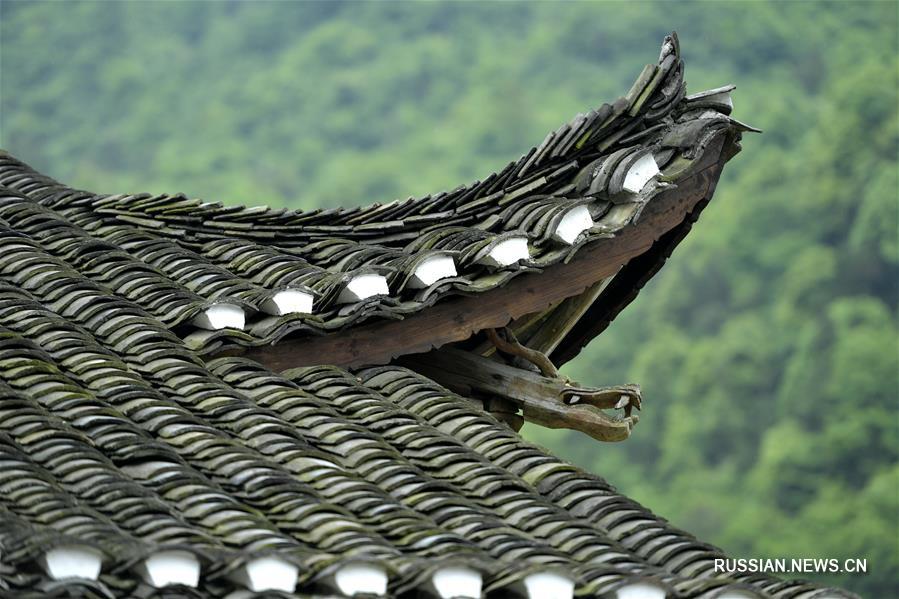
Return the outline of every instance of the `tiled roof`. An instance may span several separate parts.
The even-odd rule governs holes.
[[[514,277],[562,263],[583,247],[632,225],[649,202],[701,159],[711,139],[747,128],[730,118],[729,88],[686,98],[676,38],[667,38],[658,65],[648,66],[625,98],[575,119],[501,172],[449,193],[357,209],[306,212],[224,207],[179,196],[98,195],[62,186],[4,153],[0,161],[0,595],[15,597],[326,597],[368,593],[415,597],[473,596],[480,586],[493,597],[564,597],[571,582],[577,595],[629,598],[851,597],[846,593],[754,575],[723,576],[712,569],[721,552],[668,524],[600,480],[526,442],[474,402],[413,371],[389,364],[350,371],[327,363],[277,373],[250,359],[224,355],[222,350],[320,334],[347,335],[362,321],[403,318],[455,294],[480,294],[504,286]],[[303,297],[315,296],[311,314]]]

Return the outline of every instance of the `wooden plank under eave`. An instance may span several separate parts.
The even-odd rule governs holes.
[[[537,329],[524,336],[519,335],[519,341],[526,346],[547,355],[551,354],[558,344],[571,330],[611,281],[615,275],[611,275],[595,283],[583,293],[566,299],[550,312]]]
[[[473,296],[453,297],[399,321],[379,321],[321,337],[288,339],[275,346],[250,348],[243,354],[275,371],[306,365],[329,364],[350,367],[383,364],[401,355],[426,351],[444,344],[463,340],[480,330],[505,326],[511,320],[546,309],[552,304],[580,294],[602,279],[612,276],[631,259],[646,251],[663,234],[681,223],[694,206],[705,198],[719,177],[723,162],[714,161],[706,168],[678,182],[678,187],[663,192],[648,204],[637,224],[628,226],[613,238],[598,240],[584,247],[567,263],[554,264],[543,272],[520,275],[501,288]],[[721,152],[714,152],[715,160]]]

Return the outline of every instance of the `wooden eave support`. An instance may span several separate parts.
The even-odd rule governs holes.
[[[520,334],[519,338],[521,342],[529,347],[548,355],[555,349],[560,341],[568,334],[611,281],[614,277],[609,277],[599,281],[579,295],[568,298],[551,311],[537,329],[530,333]]]
[[[532,314],[520,319],[516,319],[508,325],[522,344],[549,356],[562,340],[581,319],[613,279],[614,276],[602,279],[578,295],[570,297],[553,305],[545,311]],[[495,350],[495,345],[487,340],[471,350],[476,353],[490,356]]]
[[[504,328],[499,331],[496,329],[486,329],[485,332],[489,340],[493,343],[496,348],[505,353],[520,357],[538,368],[541,374],[545,377],[553,379],[562,377],[558,370],[545,354],[525,346],[519,342],[512,331]],[[503,337],[508,335],[508,339]]]
[[[580,431],[600,441],[620,441],[628,438],[639,417],[630,414],[630,407],[641,407],[639,386],[631,385],[597,388],[576,386],[563,377],[549,378],[535,372],[510,366],[483,356],[449,347],[445,347],[424,354],[406,355],[398,362],[462,395],[484,395],[508,400],[519,407],[525,420],[550,428],[562,428]],[[622,417],[611,416],[601,410],[623,408],[626,415]]]

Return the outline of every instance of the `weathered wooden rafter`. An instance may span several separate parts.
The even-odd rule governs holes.
[[[465,396],[499,397],[510,401],[520,409],[525,420],[550,428],[561,428],[581,431],[600,441],[620,441],[626,439],[638,420],[637,416],[631,414],[631,408],[640,408],[641,400],[639,387],[632,385],[605,387],[582,387],[563,377],[548,377],[538,373],[508,365],[486,357],[449,347],[445,347],[423,354],[404,356],[400,363]],[[624,409],[624,416],[611,416],[602,410]]]
[[[524,328],[518,333],[518,337],[521,342],[531,348],[549,355],[580,320],[584,314],[612,281],[615,277],[608,277],[599,281],[579,295],[568,298],[547,312],[536,327],[530,327]]]

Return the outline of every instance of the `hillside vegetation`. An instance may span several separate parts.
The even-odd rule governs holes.
[[[690,91],[736,82],[736,117],[765,130],[744,140],[744,151],[726,168],[715,199],[668,265],[615,324],[565,369],[573,378],[596,384],[641,382],[646,406],[633,438],[620,445],[599,445],[585,437],[528,427],[525,435],[599,474],[680,526],[738,556],[868,558],[868,574],[819,577],[876,598],[897,597],[899,486],[897,323],[897,142],[898,60],[896,2],[459,4],[266,2],[72,3],[4,1],[0,7],[0,146],[64,182],[96,191],[180,191],[209,200],[306,208],[367,203],[451,188],[500,168],[576,113],[623,94],[645,63],[654,61],[664,34],[679,31]]]

